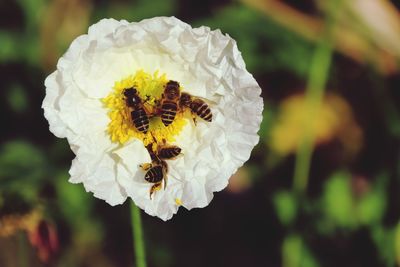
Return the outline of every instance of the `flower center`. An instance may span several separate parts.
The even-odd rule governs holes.
[[[148,114],[154,114],[161,99],[166,83],[169,81],[165,74],[159,75],[158,70],[152,75],[139,69],[135,74],[116,82],[111,93],[101,100],[109,110],[108,115],[110,119],[107,130],[112,141],[123,144],[133,137],[143,141],[145,146],[156,141],[156,143],[162,141],[171,142],[175,141],[175,136],[178,135],[186,123],[183,113],[177,112],[173,122],[166,127],[162,122],[160,116],[149,116],[148,132],[140,131],[134,125],[131,113],[133,109],[127,105],[126,98],[124,94],[125,90],[129,88],[134,88],[142,101],[142,105],[145,110],[149,112]]]

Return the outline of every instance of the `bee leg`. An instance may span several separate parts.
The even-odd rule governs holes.
[[[196,115],[192,114],[192,119],[195,126],[197,126]]]
[[[164,178],[164,191],[166,189],[167,185],[167,178],[168,180],[167,175],[165,175]]]
[[[142,170],[147,171],[151,168],[153,167],[152,163],[143,163],[145,164],[140,164],[139,166]]]
[[[152,186],[150,189],[149,195],[150,193],[150,199],[152,199],[152,194],[155,192],[160,190],[161,188],[161,182],[157,183],[156,183],[153,185]]]
[[[152,143],[157,145],[158,143],[156,139],[153,134],[152,132],[151,135],[153,139],[154,142]]]

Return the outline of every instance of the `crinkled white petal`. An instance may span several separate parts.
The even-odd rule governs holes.
[[[105,19],[90,27],[87,35],[83,35],[74,40],[66,54],[59,60],[56,71],[45,80],[46,95],[42,106],[52,132],[58,137],[66,137],[76,155],[70,171],[70,181],[74,183],[83,183],[87,191],[93,192],[96,197],[103,199],[112,205],[123,203],[127,197],[132,198],[135,203],[149,214],[168,220],[177,212],[179,200],[186,209],[208,206],[213,196],[213,192],[219,191],[226,187],[230,176],[249,159],[251,151],[260,139],[257,133],[261,122],[263,105],[260,88],[251,74],[247,72],[243,59],[234,40],[218,30],[212,31],[207,27],[193,28],[189,25],[173,17],[158,17],[135,23]],[[183,155],[174,160],[168,160],[169,171],[167,187],[155,193],[151,201],[149,197],[150,184],[144,180],[144,171],[139,168],[140,163],[150,162],[150,158],[141,141],[131,140],[123,146],[111,142],[106,132],[109,121],[107,110],[99,100],[109,94],[115,82],[133,74],[141,69],[149,73],[165,73],[169,79],[178,80],[186,92],[209,100],[213,115],[213,121],[208,123],[199,119],[196,127],[190,120],[176,139],[176,144],[183,149]]]

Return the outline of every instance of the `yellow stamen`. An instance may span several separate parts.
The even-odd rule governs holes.
[[[145,134],[137,130],[132,123],[130,112],[125,102],[123,95],[124,89],[135,87],[141,99],[145,101],[144,105],[146,110],[154,111],[157,103],[161,98],[165,85],[168,81],[165,74],[161,75],[157,71],[152,75],[147,73],[142,70],[138,70],[135,74],[115,83],[113,90],[108,96],[102,99],[106,107],[110,110],[108,114],[110,119],[107,130],[112,141],[123,144],[133,137],[143,141],[144,145],[146,146],[154,141],[153,136],[158,142],[163,140],[170,142],[176,141],[174,137],[180,133],[186,123],[183,113],[178,112],[173,122],[166,128],[159,117],[154,117],[150,118],[149,131]]]
[[[177,198],[175,198],[175,202],[177,206],[181,206],[182,204],[182,203],[181,199]]]

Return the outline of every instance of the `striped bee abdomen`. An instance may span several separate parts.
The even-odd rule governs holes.
[[[177,103],[169,101],[166,101],[162,104],[161,109],[161,119],[164,125],[167,126],[173,122],[175,118],[177,111],[178,108]]]
[[[163,167],[160,164],[149,169],[145,175],[145,180],[152,183],[157,183],[162,181],[164,177]]]
[[[143,108],[139,108],[139,109],[132,111],[131,114],[132,121],[136,129],[141,132],[146,134],[149,128],[149,119],[144,109]]]
[[[162,159],[172,159],[179,155],[181,152],[181,148],[180,148],[176,146],[170,146],[172,147],[161,148],[159,152],[159,157]]]
[[[211,122],[212,120],[212,115],[211,110],[207,104],[203,100],[199,99],[195,99],[191,104],[190,107],[192,111],[198,115],[198,116],[206,121]]]

